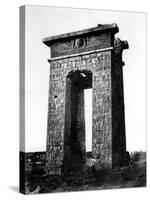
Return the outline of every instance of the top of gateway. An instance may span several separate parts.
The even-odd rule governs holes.
[[[96,27],[91,28],[82,30],[80,31],[78,31],[67,33],[54,36],[47,37],[43,39],[43,43],[47,45],[48,46],[49,46],[55,43],[56,42],[64,40],[68,40],[70,37],[70,39],[73,38],[77,38],[77,37],[90,35],[98,33],[111,32],[114,34],[118,32],[119,30],[118,26],[116,26],[118,25],[114,23],[112,24],[107,24],[101,25],[103,24],[98,24],[98,26]]]

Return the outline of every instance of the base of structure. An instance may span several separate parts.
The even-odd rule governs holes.
[[[49,167],[49,165],[46,169],[46,174],[49,175],[55,175],[72,174],[83,173],[87,171],[93,171],[108,170],[112,170],[117,168],[118,169],[122,167],[127,166],[130,164],[130,157],[129,152],[125,152],[124,156],[122,157],[116,155],[116,157],[115,157],[112,165],[111,161],[109,164],[108,162],[106,163],[103,162],[103,164],[99,158],[97,159],[90,157],[92,158],[87,158],[86,161],[85,165],[82,166],[82,169],[78,170],[64,169],[65,168],[61,165],[54,164]]]

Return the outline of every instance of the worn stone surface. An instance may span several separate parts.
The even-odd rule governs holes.
[[[51,57],[55,57],[60,56],[69,55],[93,50],[106,48],[111,46],[113,41],[113,38],[112,38],[115,33],[118,32],[118,28],[116,24],[110,24],[102,25],[100,24],[96,27],[92,28],[76,32],[75,32],[64,34],[57,36],[52,36],[44,39],[43,42],[50,47],[51,47]]]
[[[114,40],[114,34],[118,31],[114,30],[114,26],[106,29],[104,24],[102,30],[90,29],[93,31],[84,31],[76,34],[64,35],[59,37],[46,39],[44,43],[51,47],[51,57],[57,58],[50,60],[50,72],[49,95],[48,121],[47,136],[47,174],[58,174],[66,172],[72,172],[82,170],[84,170],[86,161],[85,142],[85,130],[84,107],[84,89],[91,88],[93,89],[93,104],[92,127],[92,156],[97,162],[97,166],[111,168],[123,164],[122,160],[126,151],[125,136],[124,100],[123,97],[122,53],[123,49],[127,48],[127,44],[118,40]],[[56,57],[58,56],[67,56],[65,57]],[[96,52],[92,50],[97,50]]]

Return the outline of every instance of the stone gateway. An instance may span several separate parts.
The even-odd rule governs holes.
[[[44,38],[43,41],[50,49],[51,54],[49,59],[50,67],[48,107],[47,145],[47,161],[46,166],[47,174],[57,174],[81,171],[86,168],[85,126],[84,97],[84,89],[92,88],[92,158],[96,160],[96,165],[100,168],[112,168],[124,165],[126,150],[125,125],[124,103],[123,80],[123,71],[122,67],[124,63],[122,60],[122,54],[123,50],[128,48],[128,44],[127,41],[122,41],[118,38],[114,38],[119,29],[116,24],[107,24],[103,25],[99,24],[97,27],[75,32]]]

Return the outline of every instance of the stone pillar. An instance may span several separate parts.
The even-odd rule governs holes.
[[[108,24],[104,25],[99,25],[93,28],[71,33],[50,37],[43,40],[44,44],[51,48],[50,69],[49,98],[47,138],[47,174],[59,174],[71,171],[80,171],[84,169],[86,157],[85,146],[84,95],[84,89],[91,88],[93,89],[92,144],[92,155],[96,160],[100,168],[106,167],[111,168],[122,165],[126,149],[125,134],[124,100],[123,96],[122,51],[128,47],[126,42],[114,39],[114,35],[118,32],[118,28],[116,24]]]
[[[128,43],[125,41],[121,41],[118,37],[114,42],[114,49],[112,53],[112,134],[112,156],[113,160],[112,161],[113,167],[123,166],[126,153],[126,146],[125,127],[125,116],[124,101],[124,97],[123,78],[123,69],[124,63],[122,60],[122,54],[124,49],[128,49]]]
[[[61,72],[57,69],[53,68],[55,67],[55,63],[53,62],[51,63],[50,76],[49,96],[48,99],[48,116],[47,137],[47,153],[46,151],[47,157],[47,173],[50,174],[60,174],[61,172],[64,150],[64,137],[65,109],[65,77],[61,76],[60,75]]]
[[[98,160],[100,167],[112,167],[112,116],[111,97],[112,89],[111,91],[112,86],[111,75],[111,66],[112,68],[111,57],[112,53],[110,51],[104,53],[100,55],[101,57],[99,64],[95,67],[93,75],[93,149],[92,154],[93,152],[93,157]]]

